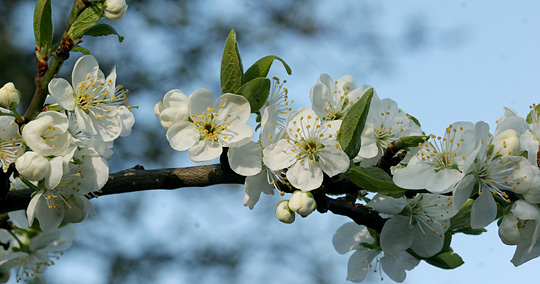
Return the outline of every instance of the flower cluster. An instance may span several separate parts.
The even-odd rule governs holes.
[[[240,95],[224,94],[214,102],[211,93],[203,88],[188,97],[178,90],[171,90],[153,110],[167,132],[166,137],[174,149],[181,151],[187,150],[192,161],[197,162],[209,161],[221,156],[223,147],[228,147],[228,162],[232,170],[246,178],[244,204],[252,210],[262,194],[292,193],[292,197],[278,202],[275,213],[278,220],[288,224],[294,222],[296,214],[305,217],[317,209],[317,196],[328,198],[324,181],[339,180],[355,174],[343,174],[349,169],[372,171],[383,162],[390,163],[390,169],[377,175],[389,175],[374,185],[386,187],[389,181],[395,187],[377,189],[378,195],[367,195],[362,183],[352,179],[360,188],[355,192],[371,211],[386,220],[379,232],[348,222],[334,236],[334,245],[340,254],[355,250],[349,261],[349,281],[362,282],[374,259],[389,276],[398,283],[404,281],[407,270],[413,269],[422,259],[432,263],[441,262],[452,253],[449,236],[455,232],[482,233],[482,228],[501,217],[499,234],[505,244],[518,245],[512,263],[519,265],[540,255],[540,208],[540,171],[537,160],[540,141],[540,116],[535,105],[527,119],[508,108],[492,134],[487,123],[456,122],[448,126],[443,136],[425,135],[416,119],[397,107],[397,103],[390,99],[381,99],[372,91],[356,154],[350,158],[338,139],[345,118],[368,93],[370,86],[357,86],[352,76],[346,75],[335,81],[327,74],[322,74],[310,92],[312,108],[302,107],[293,110],[287,101],[288,93],[280,84],[274,84],[269,98],[257,112],[260,130],[258,142],[251,141],[254,131],[246,123],[250,116],[250,102]],[[342,190],[350,196],[352,191]],[[406,141],[418,141],[414,145]]]
[[[2,95],[9,93],[4,100],[11,111],[3,109],[0,118],[1,137],[0,158],[4,173],[11,175],[11,191],[29,187],[35,191],[26,210],[10,212],[9,217],[12,224],[22,230],[3,232],[4,237],[1,241],[10,245],[1,250],[0,269],[6,278],[2,281],[8,281],[11,268],[17,268],[17,280],[25,279],[53,264],[50,256],[57,256],[59,251],[69,248],[75,232],[74,226],[68,223],[78,223],[95,214],[94,209],[88,198],[88,194],[99,191],[107,182],[109,175],[108,159],[112,153],[111,147],[114,140],[120,136],[128,136],[135,121],[130,107],[126,105],[126,91],[116,84],[116,72],[114,68],[106,78],[100,69],[94,56],[87,55],[78,59],[73,70],[71,83],[61,78],[53,78],[48,86],[50,95],[47,99],[45,110],[24,125],[14,106],[18,101],[18,91],[8,84],[8,92],[1,91]]]

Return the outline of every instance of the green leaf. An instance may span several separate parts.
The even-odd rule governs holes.
[[[226,41],[223,54],[221,66],[221,73],[220,77],[221,87],[222,93],[235,93],[242,85],[243,69],[240,56],[238,49],[236,38],[236,33],[232,29]]]
[[[380,193],[391,197],[398,198],[405,194],[406,190],[395,185],[392,179],[386,172],[379,168],[375,167],[364,167],[350,166],[348,171],[343,175],[358,186],[365,190],[372,192]]]
[[[89,55],[91,54],[89,50],[85,48],[78,45],[77,45],[72,48],[73,53],[74,52],[80,52],[84,54],[85,55]]]
[[[124,40],[124,37],[119,35],[115,29],[111,26],[107,24],[97,24],[87,29],[84,33],[84,35],[96,37],[103,36],[111,35],[115,35],[117,36],[120,43]]]
[[[444,269],[453,269],[458,267],[462,265],[464,262],[461,257],[457,254],[451,250],[446,252],[445,252],[429,258],[425,259],[426,262],[434,266]]]
[[[364,128],[373,95],[373,88],[371,88],[365,92],[361,99],[351,107],[345,116],[341,125],[337,139],[343,150],[347,154],[351,160],[355,158],[360,149],[360,142],[361,134]]]
[[[529,112],[529,113],[526,118],[526,121],[528,124],[532,124],[533,123],[532,114],[531,116],[532,112],[533,111]],[[540,110],[540,105],[534,105],[535,110],[537,114],[537,117]]]
[[[35,7],[34,16],[34,30],[36,45],[41,48],[46,46],[48,42],[50,46],[51,42],[52,44],[53,28],[52,13],[51,0],[38,0]]]
[[[273,61],[277,59],[277,60],[281,61],[287,72],[290,76],[292,73],[291,69],[284,60],[276,56],[270,55],[260,59],[256,62],[247,70],[243,76],[242,83],[248,82],[258,77],[267,77],[269,70],[272,65]]]
[[[103,14],[103,5],[100,3],[95,3],[84,10],[77,18],[73,23],[70,29],[70,34],[73,39],[82,37],[88,29],[95,25],[101,18]]]
[[[483,228],[475,229],[473,229],[469,227],[470,228],[466,228],[459,230],[453,232],[458,233],[462,233],[472,235],[479,235],[485,232],[487,232],[487,230]]]
[[[418,146],[429,139],[429,136],[407,136],[399,139],[394,142],[394,147],[398,149],[403,149],[408,150],[408,148],[412,147],[416,147]]]
[[[270,90],[271,84],[270,80],[264,77],[260,77],[252,80],[241,86],[236,92],[236,94],[242,95],[249,101],[251,108],[251,112],[254,113],[258,111],[264,104],[268,98]]]
[[[418,126],[421,127],[421,125],[417,118],[414,117],[409,115],[410,119],[414,121],[413,122]]]

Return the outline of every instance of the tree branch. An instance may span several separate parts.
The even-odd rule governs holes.
[[[202,187],[219,184],[244,184],[245,177],[234,173],[227,165],[217,164],[213,165],[198,166],[183,168],[173,168],[146,170],[141,166],[136,166],[133,168],[111,174],[107,183],[100,191],[90,194],[94,197],[106,195],[126,193],[146,190],[163,189],[173,189],[189,187]],[[366,208],[349,200],[341,199],[333,199],[325,195],[325,187],[320,189],[313,191],[317,204],[317,210],[322,213],[330,211],[335,214],[347,216],[357,223],[374,229],[380,232],[385,221],[375,212],[370,211]],[[4,199],[0,199],[0,214],[12,211],[24,209],[29,205],[33,191],[30,189],[17,190],[9,191]],[[342,181],[335,184],[343,185]]]
[[[107,183],[100,191],[93,194],[99,196],[156,189],[172,189],[188,187],[201,187],[219,184],[240,184],[244,183],[245,177],[236,174],[230,170],[224,168],[220,164],[182,168],[174,168],[147,170],[139,166],[126,170],[111,174]],[[32,190],[28,189],[9,191],[5,198],[0,201],[0,214],[21,209],[25,209],[28,205],[31,199]]]

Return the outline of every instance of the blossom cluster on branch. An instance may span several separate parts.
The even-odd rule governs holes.
[[[291,224],[299,214],[303,219],[316,211],[348,215],[354,222],[345,223],[335,234],[332,241],[337,253],[355,252],[349,258],[347,281],[362,282],[370,270],[382,270],[395,282],[404,282],[407,272],[423,261],[444,269],[453,269],[463,264],[463,259],[451,249],[452,234],[460,233],[478,235],[492,222],[498,220],[500,238],[504,244],[517,246],[512,262],[516,267],[540,255],[540,171],[539,167],[540,107],[533,105],[529,114],[523,116],[507,107],[492,134],[486,122],[456,122],[449,125],[440,136],[424,133],[417,119],[400,109],[393,99],[381,99],[372,87],[357,85],[353,76],[347,75],[335,80],[328,74],[321,74],[309,92],[311,107],[294,108],[284,81],[269,76],[270,67],[278,60],[290,76],[291,70],[284,60],[276,56],[265,56],[244,71],[234,29],[226,39],[221,68],[221,94],[216,97],[207,89],[199,89],[188,96],[178,89],[170,90],[154,108],[154,113],[166,132],[165,136],[173,150],[186,151],[193,162],[206,162],[220,158],[220,167],[199,168],[211,172],[221,171],[220,180],[208,181],[205,185],[243,181],[245,188],[244,205],[253,209],[263,194],[291,195],[276,204],[275,216],[283,223]],[[70,81],[56,76],[64,61],[75,51],[90,52],[79,45],[83,36],[119,35],[110,25],[98,23],[101,18],[120,20],[126,14],[127,6],[124,0],[75,0],[63,37],[55,44],[52,38],[51,0],[37,0],[35,16],[36,56],[38,64],[35,93],[25,114],[21,116],[16,110],[22,95],[11,82],[0,88],[0,201],[9,200],[10,193],[32,191],[27,208],[0,215],[0,283],[8,282],[14,270],[17,280],[26,280],[39,274],[71,246],[75,233],[75,225],[96,214],[90,199],[110,182],[108,163],[114,140],[130,134],[135,121],[127,102],[127,90],[116,84],[116,69],[105,75],[92,55],[86,54],[76,61]],[[187,183],[177,174],[180,185],[173,183],[166,187],[196,186],[197,182]],[[144,183],[143,190],[166,185],[152,178],[156,187]]]

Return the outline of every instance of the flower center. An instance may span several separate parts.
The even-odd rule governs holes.
[[[194,115],[196,114],[191,115],[192,120],[195,125],[197,131],[199,131],[201,140],[218,141],[219,134],[223,131],[226,130],[228,125],[219,125],[216,119],[219,113],[215,113],[215,108],[207,108],[207,110],[200,115]],[[228,137],[224,136],[223,138],[225,139]]]

